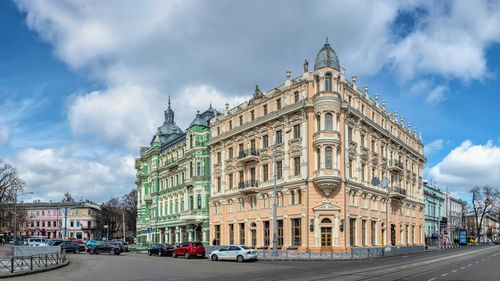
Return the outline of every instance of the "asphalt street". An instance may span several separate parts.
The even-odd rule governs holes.
[[[500,280],[500,246],[474,246],[444,250],[439,250],[402,256],[368,260],[346,261],[261,261],[248,263],[224,262],[213,262],[207,259],[199,260],[187,260],[179,258],[148,256],[144,254],[132,253],[125,253],[119,256],[82,254],[76,255],[68,255],[71,262],[68,266],[60,269],[28,276],[12,278],[11,280],[59,280],[63,281],[80,280],[233,280],[253,280],[257,281],[270,280],[422,280],[430,281],[449,280]]]

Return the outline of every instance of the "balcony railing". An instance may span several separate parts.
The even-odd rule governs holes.
[[[407,194],[406,195],[406,190],[399,187],[392,187],[389,194],[391,198],[405,198]]]
[[[401,162],[397,160],[393,160],[395,159],[389,161],[388,167],[390,170],[401,171],[403,170],[403,166]]]
[[[240,193],[252,193],[257,192],[258,185],[258,181],[256,180],[248,180],[250,181],[239,182],[238,184],[238,188]]]
[[[254,161],[258,159],[258,151],[255,149],[247,149],[249,150],[244,150],[239,152],[238,156],[238,160],[240,161],[247,162]]]

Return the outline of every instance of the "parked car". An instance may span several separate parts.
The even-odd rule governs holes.
[[[64,242],[64,240],[58,239],[57,240],[56,239],[49,241],[47,244],[50,246],[58,246]]]
[[[149,249],[148,250],[148,254],[149,256],[153,255],[164,256],[172,256],[173,254],[174,247],[170,245],[156,244]]]
[[[80,239],[70,239],[71,242],[78,244],[86,244]]]
[[[121,245],[123,247],[123,251],[125,252],[129,252],[129,250],[128,243],[124,242],[120,240],[113,240],[110,242]]]
[[[183,256],[187,259],[194,257],[204,258],[205,256],[205,249],[202,243],[200,242],[184,242],[174,248],[172,257],[173,256],[175,258],[179,256]]]
[[[110,253],[111,254],[117,255],[121,254],[122,251],[123,253],[123,246],[112,243],[107,242],[103,242],[96,245],[98,246],[90,247],[86,251],[90,254]]]
[[[68,241],[63,241],[65,242],[60,243],[59,246],[61,249],[61,251],[64,250],[67,252],[72,252],[76,254],[78,254],[81,252],[85,252],[85,246],[83,245]]]
[[[494,244],[500,244],[500,239],[498,239],[494,241]]]
[[[28,238],[26,244],[29,246],[37,246],[45,242],[44,241],[42,238]]]
[[[86,244],[87,247],[94,247],[100,244],[100,243],[99,241],[89,240]]]
[[[223,260],[234,260],[239,262],[243,262],[247,260],[257,260],[257,252],[253,249],[249,248],[245,246],[237,245],[227,246],[222,248],[218,250],[211,251],[210,257],[212,261]]]

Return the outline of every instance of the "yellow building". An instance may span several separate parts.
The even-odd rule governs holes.
[[[257,88],[250,100],[232,109],[227,106],[224,114],[212,120],[210,145],[213,172],[210,202],[210,242],[217,244],[240,244],[256,247],[272,247],[273,235],[273,174],[277,175],[277,234],[279,247],[302,250],[324,248],[347,249],[353,246],[420,245],[424,244],[424,212],[422,182],[424,158],[422,141],[403,119],[386,111],[384,102],[369,98],[367,85],[362,92],[357,87],[355,77],[347,81],[340,66],[337,55],[327,42],[318,53],[312,72],[305,61],[303,74],[293,79],[288,71],[284,83],[264,93]],[[273,158],[275,152],[276,156],[275,169]]]

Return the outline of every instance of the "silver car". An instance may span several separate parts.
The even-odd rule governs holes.
[[[212,261],[223,260],[234,260],[239,262],[243,262],[247,260],[257,260],[257,253],[255,250],[245,246],[237,245],[233,245],[229,246],[226,246],[218,250],[211,251],[210,257]]]

